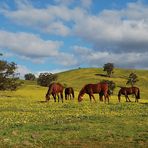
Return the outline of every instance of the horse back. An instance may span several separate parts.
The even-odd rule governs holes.
[[[107,92],[108,90],[108,84],[106,83],[98,83],[96,84],[90,84],[86,85],[86,91],[89,92],[90,92],[90,91],[94,93],[98,93],[102,91],[103,92]]]
[[[64,87],[59,83],[53,83],[51,87],[51,89],[52,93],[56,93],[63,92]]]
[[[137,87],[121,87],[120,92],[125,95],[125,94],[129,95],[135,93],[139,91],[139,88]]]

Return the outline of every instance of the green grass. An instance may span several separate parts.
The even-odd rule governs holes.
[[[141,96],[140,103],[135,103],[131,95],[132,103],[125,103],[124,97],[122,98],[122,102],[118,103],[116,94],[120,88],[116,88],[114,96],[111,97],[109,105],[98,101],[98,97],[96,94],[97,103],[90,103],[87,95],[84,96],[84,101],[80,103],[77,102],[77,95],[82,86],[87,83],[96,83],[102,79],[106,79],[106,77],[102,77],[95,74],[102,74],[101,69],[95,68],[91,69],[81,69],[60,73],[58,81],[74,87],[76,91],[76,96],[74,101],[70,100],[58,103],[54,103],[52,100],[47,103],[44,102],[47,88],[38,86],[33,82],[27,82],[18,90],[14,92],[4,91],[6,92],[0,92],[0,147],[71,147],[130,147],[147,147],[148,143],[148,101],[147,97],[148,79],[148,71],[138,70],[136,72],[140,80],[137,85],[141,91]],[[117,69],[113,78],[109,78],[117,83],[117,85],[125,85],[126,80],[120,77],[128,75],[132,70],[125,70]]]

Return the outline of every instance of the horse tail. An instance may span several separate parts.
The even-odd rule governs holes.
[[[138,93],[137,91],[136,99],[140,99],[140,89],[138,87]]]

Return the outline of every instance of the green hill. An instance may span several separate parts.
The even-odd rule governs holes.
[[[104,69],[98,68],[83,68],[79,69],[76,69],[59,73],[58,74],[58,81],[62,83],[63,84],[67,84],[65,85],[74,87],[75,90],[79,91],[85,84],[92,83],[96,83],[101,81],[102,80],[110,80],[115,82],[116,84],[116,86],[126,86],[127,78],[131,72],[135,72],[137,75],[139,80],[136,84],[136,86],[140,88],[142,97],[147,98],[148,90],[147,91],[148,85],[148,70],[144,70],[120,69],[116,69],[115,68],[114,73],[111,78],[104,76],[107,74],[102,70]],[[116,95],[117,93],[119,89],[120,88],[116,87],[115,92]]]

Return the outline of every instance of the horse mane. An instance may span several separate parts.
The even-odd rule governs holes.
[[[84,94],[85,92],[84,93],[85,89],[85,87],[89,84],[85,84],[80,91],[78,97],[79,99],[79,96]]]

